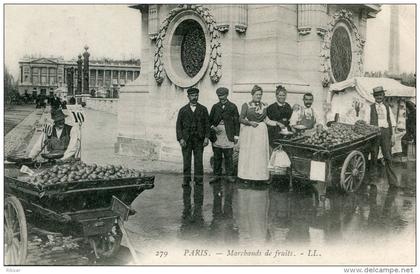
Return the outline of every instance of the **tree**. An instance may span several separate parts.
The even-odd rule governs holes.
[[[7,67],[5,67],[4,72],[4,98],[5,102],[8,102],[7,98],[14,96],[17,91],[17,84],[15,80],[14,79],[13,75],[9,72]]]

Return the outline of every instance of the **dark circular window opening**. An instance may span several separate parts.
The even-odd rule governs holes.
[[[178,27],[174,34],[181,38],[181,61],[183,69],[188,76],[192,78],[198,74],[203,66],[205,58],[206,52],[206,40],[204,32],[201,26],[197,21],[193,20],[184,20]]]
[[[334,31],[331,42],[330,52],[331,68],[334,79],[338,82],[346,80],[349,75],[351,69],[352,61],[352,51],[350,37],[348,32],[344,26],[338,26]]]

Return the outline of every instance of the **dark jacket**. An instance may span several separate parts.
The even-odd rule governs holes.
[[[267,109],[267,117],[271,120],[278,122],[281,122],[290,132],[291,130],[290,123],[290,119],[292,115],[293,111],[290,105],[289,105],[286,101],[284,105],[280,107],[278,103],[274,101],[274,103],[270,105]],[[279,139],[283,138],[284,137],[280,134],[281,128],[277,126],[268,126],[268,130],[269,140],[270,146],[274,147],[274,142]]]
[[[56,128],[54,125],[53,128],[51,136],[48,136],[47,140],[45,141],[47,145],[47,150],[50,152],[59,152],[63,153],[66,151],[70,141],[70,135],[72,127],[72,126],[65,124],[61,134],[60,138],[57,137],[57,133]]]
[[[220,102],[215,104],[212,108],[210,114],[210,126],[217,126],[223,119],[225,127],[227,136],[229,141],[234,142],[234,136],[239,136],[240,125],[239,120],[239,113],[236,105],[229,101],[225,104],[225,108],[221,107],[223,106]]]
[[[200,104],[198,102],[195,111],[193,112],[190,107],[190,103],[181,108],[178,115],[176,126],[176,130],[177,140],[179,141],[182,139],[187,142],[192,136],[196,136],[201,139],[208,138],[210,133],[209,117],[207,108]]]
[[[375,103],[370,105],[370,125],[378,126],[378,115],[376,110]],[[389,128],[390,133],[392,136],[392,125],[390,117],[390,111],[391,111],[388,105],[384,103],[386,110],[386,116]]]

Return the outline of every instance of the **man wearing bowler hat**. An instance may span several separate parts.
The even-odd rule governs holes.
[[[195,88],[189,88],[187,91],[189,102],[188,104],[181,108],[178,114],[176,125],[176,133],[177,139],[182,149],[183,159],[183,172],[184,178],[183,182],[184,194],[184,212],[183,217],[188,217],[191,206],[190,198],[191,186],[190,188],[191,174],[191,166],[192,154],[194,154],[194,180],[195,184],[194,191],[194,216],[202,215],[200,214],[203,201],[203,155],[204,147],[208,145],[209,141],[210,128],[208,111],[206,107],[198,103],[199,89]]]
[[[376,144],[374,144],[372,149],[371,156],[371,167],[373,168],[373,172],[376,173],[377,171],[377,159],[379,148],[380,146],[385,162],[385,170],[388,181],[389,186],[393,188],[398,187],[398,180],[392,168],[392,154],[391,149],[395,142],[394,128],[396,124],[395,122],[395,118],[389,106],[384,103],[385,91],[381,85],[377,87],[373,88],[373,95],[375,99],[375,103],[370,106],[370,124],[379,127],[381,132],[381,135]]]
[[[233,179],[233,148],[239,138],[239,132],[240,128],[239,119],[239,113],[236,105],[227,99],[229,91],[226,87],[220,87],[215,91],[219,99],[219,102],[213,105],[210,114],[210,122],[211,128],[214,134],[210,134],[214,156],[214,169],[215,181],[219,180],[222,174],[222,162],[224,158],[226,176],[231,182]]]
[[[51,117],[54,122],[54,124],[49,132],[49,130],[44,131],[39,138],[30,152],[29,157],[35,158],[45,147],[48,153],[59,153],[64,155],[60,160],[64,161],[73,158],[77,157],[78,145],[78,141],[80,138],[80,133],[77,127],[73,127],[65,123],[65,118],[66,116],[61,109],[57,109],[51,111]]]

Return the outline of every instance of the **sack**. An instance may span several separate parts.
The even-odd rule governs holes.
[[[282,175],[286,173],[287,169],[291,166],[291,162],[287,154],[282,148],[283,147],[279,146],[278,147],[274,149],[270,158],[268,166],[268,169],[271,173],[278,174]]]

